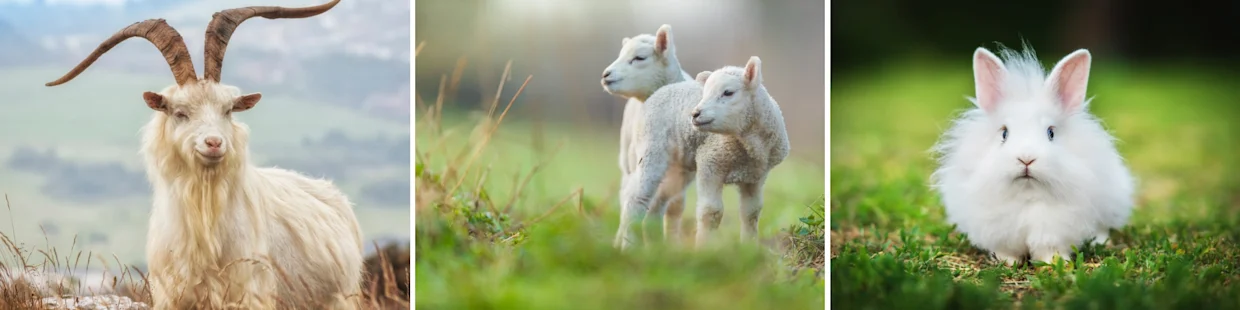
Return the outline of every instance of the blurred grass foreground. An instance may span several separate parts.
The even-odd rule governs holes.
[[[732,247],[700,251],[656,243],[623,254],[610,243],[618,225],[618,131],[524,120],[509,113],[523,90],[538,80],[531,75],[523,79],[510,79],[511,62],[504,70],[496,96],[479,105],[483,111],[470,113],[453,108],[452,94],[466,61],[462,58],[451,76],[444,74],[438,82],[440,92],[431,99],[415,93],[418,116],[416,123],[416,302],[418,308],[439,309],[820,309],[824,304],[825,215],[821,164],[788,160],[772,173],[760,230],[763,246],[738,244]],[[736,194],[726,197],[725,220],[719,231],[723,239],[737,239],[740,225],[735,217]],[[693,210],[685,210],[685,238],[691,246]],[[692,208],[694,194],[690,191],[685,208]],[[611,101],[585,104],[618,104]]]
[[[927,187],[935,164],[928,150],[958,111],[972,106],[962,97],[974,93],[968,60],[955,62],[917,61],[898,63],[847,79],[835,78],[831,95],[831,273],[832,307],[840,309],[1005,309],[1016,308],[1085,309],[1240,309],[1240,165],[1235,156],[1240,150],[1240,128],[1234,121],[1240,117],[1240,78],[1226,71],[1194,66],[1126,66],[1122,63],[1096,62],[1090,76],[1088,95],[1094,98],[1089,108],[1118,139],[1117,147],[1138,180],[1136,206],[1128,227],[1114,233],[1108,246],[1087,248],[1073,260],[1050,265],[1006,267],[989,259],[946,223],[938,194]]]

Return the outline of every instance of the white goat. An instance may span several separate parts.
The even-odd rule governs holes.
[[[767,92],[762,83],[760,58],[754,56],[743,69],[730,66],[711,72],[698,73],[696,80],[668,85],[655,92],[645,103],[643,111],[644,126],[638,130],[633,147],[642,154],[637,169],[630,176],[624,194],[626,203],[617,237],[625,248],[631,243],[632,226],[640,223],[660,180],[669,175],[689,179],[696,174],[698,198],[696,243],[699,248],[705,244],[722,219],[722,188],[727,184],[738,184],[741,200],[740,215],[743,240],[755,240],[762,206],[762,188],[769,172],[786,157],[790,149],[783,118],[777,103]]]
[[[675,53],[670,25],[663,24],[657,31],[655,35],[641,34],[631,38],[623,38],[621,50],[617,59],[604,70],[601,82],[607,92],[628,99],[625,107],[621,125],[619,163],[622,174],[621,187],[622,192],[629,176],[636,167],[640,154],[632,147],[635,131],[643,126],[642,109],[643,102],[658,89],[669,84],[690,80],[690,76],[682,70]],[[683,212],[685,188],[692,182],[692,178],[675,178],[670,175],[663,182],[655,197],[654,207],[649,209],[649,215],[656,218],[663,217],[664,238],[675,241],[680,234],[680,219]],[[621,205],[626,205],[622,195]]]
[[[248,156],[249,129],[231,115],[254,107],[262,97],[259,93],[242,95],[236,87],[219,83],[223,57],[231,34],[240,23],[256,15],[266,18],[304,18],[321,14],[338,4],[338,0],[318,6],[301,8],[253,7],[226,10],[215,14],[206,31],[204,78],[198,79],[181,35],[160,18],[129,25],[99,45],[92,54],[59,80],[46,84],[53,87],[73,79],[113,46],[133,36],[145,38],[160,49],[171,68],[178,83],[157,92],[144,92],[144,102],[156,112],[144,127],[141,151],[154,194],[147,244],[151,292],[156,309],[222,308],[239,306],[246,309],[306,308],[354,309],[356,304],[345,300],[359,293],[363,268],[361,232],[350,203],[342,192],[328,181],[310,178],[292,171],[252,166]]]

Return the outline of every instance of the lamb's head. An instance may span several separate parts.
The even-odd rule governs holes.
[[[234,161],[246,150],[247,128],[232,118],[232,114],[252,109],[262,97],[260,93],[242,94],[238,88],[220,83],[222,65],[228,42],[236,27],[247,19],[257,16],[269,19],[310,17],[323,13],[335,6],[340,0],[334,1],[316,6],[300,8],[266,7],[249,7],[225,10],[215,13],[206,30],[204,76],[200,79],[196,76],[190,55],[180,34],[162,19],[152,19],[133,24],[121,30],[103,42],[85,59],[61,78],[45,85],[54,86],[68,82],[80,74],[111,48],[129,38],[140,37],[149,41],[159,49],[172,70],[176,83],[159,92],[143,92],[143,99],[148,107],[158,112],[146,129],[160,133],[158,141],[151,141],[175,150],[179,158],[186,162],[211,167],[223,162]]]
[[[753,123],[756,111],[763,108],[756,105],[763,104],[762,97],[767,95],[762,85],[761,66],[761,61],[758,57],[752,56],[744,68],[729,66],[709,73],[705,72],[698,74],[697,81],[703,84],[703,95],[701,100],[691,113],[691,122],[696,129],[701,131],[724,134],[739,134],[743,132]]]
[[[682,74],[675,52],[670,25],[665,24],[660,27],[655,35],[643,34],[630,38],[622,38],[622,46],[618,58],[603,71],[601,82],[605,90],[609,93],[629,98],[646,99],[659,88],[668,84],[675,78]]]

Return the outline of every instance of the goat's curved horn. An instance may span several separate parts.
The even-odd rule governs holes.
[[[69,72],[59,79],[45,84],[47,86],[56,86],[70,81],[92,64],[103,54],[126,39],[134,37],[141,37],[148,40],[159,49],[169,65],[178,84],[182,85],[198,80],[190,56],[182,37],[176,30],[166,23],[164,19],[150,19],[142,22],[135,23],[119,31],[103,42],[87,57]]]
[[[294,18],[306,18],[318,15],[332,9],[340,0],[333,0],[332,2],[311,7],[293,8],[266,6],[258,6],[230,9],[215,13],[207,27],[204,52],[205,56],[204,78],[216,82],[220,81],[223,60],[230,37],[238,26],[247,19],[257,16],[269,19]]]

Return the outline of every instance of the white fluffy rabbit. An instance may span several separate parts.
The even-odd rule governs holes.
[[[1037,261],[1050,262],[1057,255],[1067,260],[1073,248],[1093,238],[1095,243],[1104,244],[1108,239],[1110,229],[1123,227],[1131,214],[1135,182],[1113,144],[1113,138],[1087,110],[1086,89],[1092,55],[1083,48],[1065,56],[1047,76],[1030,48],[1021,53],[1004,48],[1000,51],[1006,62],[984,48],[978,48],[972,56],[976,96],[970,99],[976,107],[963,113],[943,135],[935,146],[940,166],[931,177],[935,188],[940,192],[948,220],[970,239],[975,246],[988,251],[1008,265],[1023,262],[1027,255]]]

